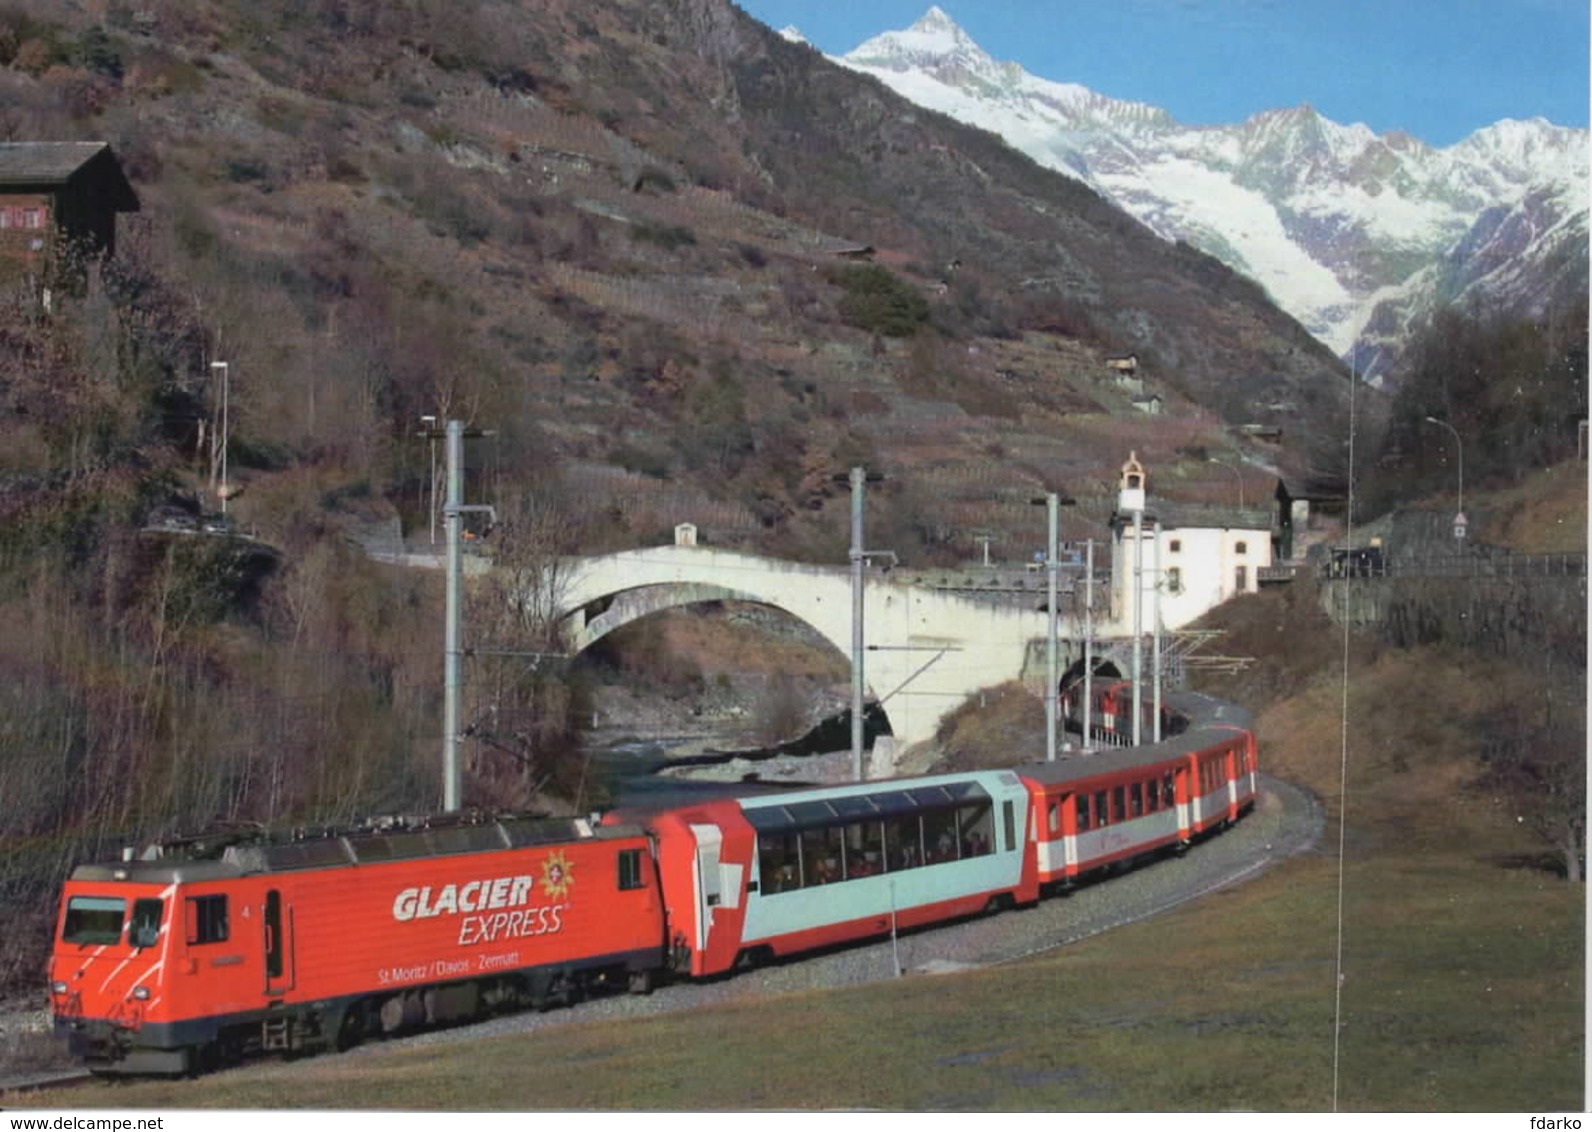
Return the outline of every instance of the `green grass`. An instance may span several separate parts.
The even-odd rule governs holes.
[[[358,1058],[325,1057],[291,1066],[263,1064],[199,1082],[144,1082],[11,1099],[52,1106],[445,1109],[796,1109],[1329,1110],[1333,1105],[1337,864],[1322,856],[1297,859],[1251,883],[1158,918],[1023,963],[957,975],[921,976],[844,991],[807,993],[619,1023],[571,1023],[537,1034]],[[1583,891],[1540,873],[1512,871],[1453,852],[1401,857],[1388,852],[1350,861],[1345,883],[1344,972],[1337,1103],[1340,1110],[1555,1110],[1581,1107]]]
[[[1355,664],[1347,798],[1339,802],[1338,689],[1326,675],[1282,681],[1303,690],[1262,712],[1263,765],[1320,792],[1331,815],[1348,814],[1342,894],[1343,980],[1337,978],[1339,882],[1336,817],[1317,852],[1285,862],[1255,880],[1154,918],[1024,962],[970,972],[754,1000],[718,1007],[613,1023],[569,1023],[535,1034],[354,1058],[327,1057],[289,1066],[266,1063],[198,1082],[146,1082],[0,1100],[49,1106],[430,1109],[789,1109],[856,1108],[961,1110],[1559,1111],[1582,1108],[1585,888],[1520,863],[1539,860],[1544,848],[1472,782],[1480,768],[1467,749],[1466,715],[1497,669],[1472,670],[1446,653],[1383,650]]]

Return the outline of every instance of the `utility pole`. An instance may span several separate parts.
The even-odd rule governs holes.
[[[1142,632],[1142,575],[1142,509],[1135,509],[1133,513],[1132,535],[1134,547],[1133,562],[1133,638],[1132,665],[1133,669],[1132,688],[1132,741],[1134,746],[1139,746],[1141,739],[1143,651]]]
[[[1162,694],[1161,649],[1162,645],[1161,630],[1161,568],[1160,563],[1161,541],[1161,523],[1157,518],[1152,525],[1154,543],[1153,572],[1155,581],[1152,619],[1154,636],[1152,657],[1153,677],[1153,711],[1152,734],[1154,742],[1159,743],[1162,737],[1161,706]]]
[[[1463,507],[1463,441],[1457,429],[1447,421],[1428,415],[1424,419],[1428,422],[1446,429],[1455,438],[1458,476],[1457,511],[1453,526],[1454,537],[1459,540],[1463,540],[1466,532],[1467,522]]]
[[[1046,729],[1046,761],[1055,761],[1057,754],[1059,674],[1058,669],[1058,630],[1057,585],[1059,566],[1059,507],[1063,504],[1072,505],[1075,501],[1070,497],[1064,500],[1054,491],[1041,498],[1031,499],[1031,505],[1044,504],[1047,509],[1047,600],[1048,622],[1047,647],[1047,682],[1045,694]]]
[[[449,419],[446,424],[447,489],[445,506],[446,566],[444,747],[443,758],[444,780],[443,807],[447,813],[460,809],[461,773],[459,760],[460,626],[462,578],[460,505],[462,501],[463,453],[463,422]]]
[[[1048,532],[1047,555],[1047,600],[1048,622],[1047,647],[1047,682],[1045,700],[1047,733],[1046,740],[1046,761],[1055,762],[1057,743],[1057,687],[1058,683],[1057,644],[1058,624],[1057,593],[1059,507],[1057,494],[1053,492],[1046,495]]]
[[[226,516],[228,499],[230,492],[228,480],[229,399],[230,378],[229,373],[229,363],[225,361],[213,361],[210,365],[213,374],[219,370],[222,382],[220,453],[220,477],[216,489],[219,497],[221,514]]]
[[[851,545],[849,550],[852,588],[852,685],[851,736],[852,780],[863,780],[864,713],[865,676],[864,671],[864,573],[865,563],[864,540],[864,487],[867,475],[861,466],[850,469],[849,480],[851,491]]]
[[[1094,570],[1094,541],[1091,537],[1086,543],[1085,604],[1085,646],[1084,699],[1082,726],[1082,747],[1086,752],[1092,749],[1092,674],[1094,661],[1093,656],[1093,619],[1092,615]]]
[[[485,512],[495,516],[494,507],[481,505],[465,506],[462,502],[464,465],[463,441],[467,434],[473,437],[489,435],[478,429],[467,430],[462,420],[448,419],[445,430],[445,448],[447,487],[444,511],[446,545],[446,564],[443,786],[443,809],[447,812],[457,811],[461,804],[461,773],[458,749],[460,736],[460,626],[462,603],[462,519],[465,512]]]
[[[852,683],[851,736],[852,776],[854,781],[863,781],[865,666],[864,607],[865,566],[870,553],[865,550],[864,533],[864,487],[867,482],[880,482],[885,477],[880,473],[867,473],[863,467],[854,466],[846,479],[851,488],[851,543],[848,556],[851,564],[852,604]]]

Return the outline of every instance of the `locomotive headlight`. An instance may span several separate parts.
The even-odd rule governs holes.
[[[133,988],[132,997],[136,1000],[144,1001],[150,999],[150,987],[142,985]]]
[[[68,984],[64,981],[54,981],[51,985],[51,990],[54,995],[65,995],[68,991]]]

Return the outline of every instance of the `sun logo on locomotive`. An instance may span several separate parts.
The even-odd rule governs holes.
[[[565,896],[573,884],[573,868],[563,852],[559,851],[549,855],[543,863],[542,870],[543,889],[550,896],[556,899]]]

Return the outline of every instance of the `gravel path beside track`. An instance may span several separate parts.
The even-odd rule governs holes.
[[[874,982],[894,977],[896,952],[906,975],[930,974],[1010,962],[1051,950],[1125,924],[1138,921],[1256,875],[1275,862],[1308,851],[1319,842],[1325,826],[1321,802],[1301,788],[1262,775],[1260,796],[1254,811],[1233,828],[1199,844],[1182,857],[1168,857],[1105,882],[1081,889],[1070,897],[1045,900],[1037,906],[902,935],[894,948],[889,940],[782,963],[714,982],[665,986],[648,997],[620,994],[592,1000],[573,1009],[511,1015],[473,1025],[364,1046],[350,1054],[354,1056],[416,1045],[429,1045],[533,1031],[567,1023],[640,1017],[803,990]]]

